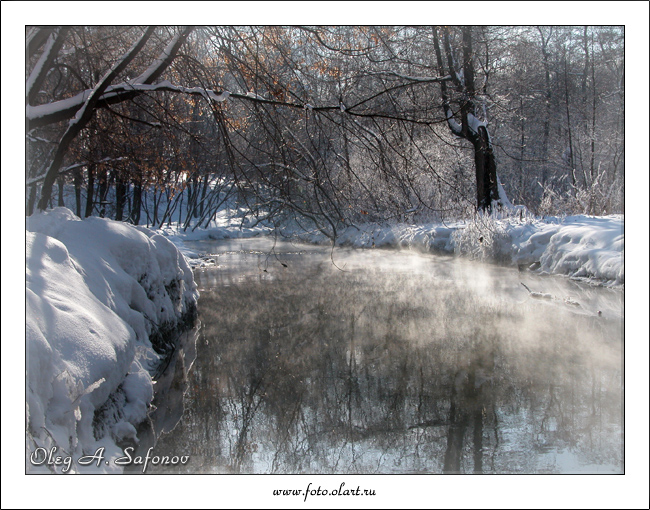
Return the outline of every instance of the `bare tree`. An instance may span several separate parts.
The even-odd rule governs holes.
[[[27,79],[27,130],[55,122],[71,119],[57,146],[56,150],[44,174],[41,198],[38,204],[39,209],[43,210],[47,207],[53,184],[57,177],[65,156],[72,142],[91,119],[96,109],[100,107],[129,99],[148,88],[169,66],[183,43],[191,32],[191,27],[179,31],[159,56],[135,80],[128,80],[117,86],[110,87],[112,82],[126,70],[129,65],[143,49],[156,28],[150,26],[96,84],[92,89],[87,89],[70,98],[33,107],[29,102],[35,98],[39,88],[52,68],[57,54],[63,46],[63,38],[67,32],[65,28],[51,34],[41,56],[37,61]]]
[[[622,127],[623,83],[622,35],[616,28],[540,28],[538,32],[524,27],[203,27],[199,28],[79,27],[34,27],[27,31],[26,117],[29,158],[26,213],[49,206],[56,183],[62,204],[66,184],[74,185],[76,209],[80,213],[85,189],[86,215],[102,213],[136,223],[144,211],[148,224],[176,221],[183,227],[209,223],[217,208],[232,199],[245,206],[252,222],[295,220],[334,237],[341,228],[365,221],[434,220],[510,206],[497,172],[497,161],[508,192],[526,204],[542,209],[547,197],[561,197],[568,209],[621,206],[623,139]],[[571,172],[562,159],[570,126]],[[565,44],[569,31],[578,43]]]

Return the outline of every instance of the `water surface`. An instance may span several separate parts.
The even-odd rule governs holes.
[[[446,257],[384,250],[338,250],[258,239],[198,243],[190,248],[213,255],[217,265],[194,273],[200,290],[199,313],[202,326],[196,349],[196,360],[188,377],[183,418],[171,433],[163,435],[155,448],[155,455],[190,455],[185,466],[153,467],[146,472],[227,473],[543,473],[591,472],[618,473],[623,471],[622,407],[622,292],[555,277],[542,277],[506,268]],[[520,284],[524,282],[533,291],[550,295],[537,299]]]

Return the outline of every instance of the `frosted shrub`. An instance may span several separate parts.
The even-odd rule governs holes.
[[[598,174],[589,187],[581,185],[562,191],[555,191],[549,183],[543,190],[543,196],[537,211],[541,216],[560,216],[580,214],[595,215],[605,215],[622,209],[619,197],[620,193],[617,182],[610,186],[602,186],[601,181],[603,176]]]
[[[606,186],[601,185],[601,181],[604,176],[598,173],[589,187],[579,187],[575,193],[575,200],[577,204],[577,212],[584,214],[595,215],[606,215],[609,211],[620,210],[620,205],[616,206],[616,200],[618,196],[616,185]]]
[[[547,186],[543,192],[543,196],[537,211],[540,216],[563,216],[575,214],[579,208],[575,198],[566,192],[560,193]]]
[[[452,243],[456,254],[465,256],[474,259],[487,260],[501,263],[510,262],[511,246],[511,240],[510,236],[506,230],[504,224],[491,217],[479,215],[473,220],[467,223],[466,228],[460,228],[452,234]]]

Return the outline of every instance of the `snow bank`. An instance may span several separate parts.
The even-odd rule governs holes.
[[[125,439],[137,440],[135,426],[146,418],[148,407],[153,397],[153,381],[151,375],[170,346],[174,334],[194,320],[198,293],[188,264],[172,243],[150,230],[100,218],[89,218],[82,221],[68,209],[59,208],[29,217],[26,235],[26,270],[27,430],[28,470],[78,471],[85,469],[77,464],[54,466],[29,462],[31,453],[57,449],[57,454],[75,459],[93,454],[102,446],[107,463],[100,466],[101,471],[119,469],[110,459],[123,454],[115,442]]]
[[[338,234],[337,245],[359,248],[368,248],[391,247],[417,249],[424,251],[430,251],[453,252],[451,234],[458,228],[458,224],[446,225],[435,224],[415,225],[400,224],[388,226],[369,223],[345,229]],[[283,231],[283,235],[287,237],[297,237],[303,241],[320,244],[331,242],[321,233],[316,231],[308,232],[301,232],[297,229],[288,228]]]
[[[620,214],[606,217],[578,216],[571,216],[561,219],[554,219],[557,223],[547,223],[539,222],[529,225],[520,226],[514,225],[509,230],[512,241],[512,262],[519,265],[539,264],[539,271],[554,274],[561,274],[576,278],[596,279],[611,284],[624,284],[624,220]]]
[[[605,217],[582,216],[556,217],[537,219],[522,214],[522,218],[495,219],[483,216],[469,222],[456,222],[447,224],[403,225],[386,225],[368,224],[347,228],[338,235],[337,244],[361,248],[396,247],[459,255],[533,270],[543,273],[564,275],[574,278],[581,278],[608,285],[624,285],[624,220],[622,215],[613,215]],[[319,232],[304,233],[294,229],[287,229],[284,234],[310,243],[329,243],[328,239]]]

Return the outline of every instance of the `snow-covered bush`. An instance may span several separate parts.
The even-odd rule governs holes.
[[[26,257],[27,427],[27,455],[39,448],[58,448],[62,455],[77,456],[92,454],[100,445],[107,449],[105,455],[120,454],[115,442],[127,438],[135,439],[135,426],[146,418],[147,409],[153,397],[152,374],[179,332],[195,320],[198,295],[191,271],[186,261],[173,244],[162,236],[144,228],[100,218],[79,219],[68,209],[58,208],[29,217],[26,235]],[[116,468],[111,462],[104,469]]]
[[[511,254],[511,238],[504,222],[495,219],[488,215],[478,215],[463,228],[456,229],[451,236],[455,253],[471,258],[502,263],[509,263]]]

